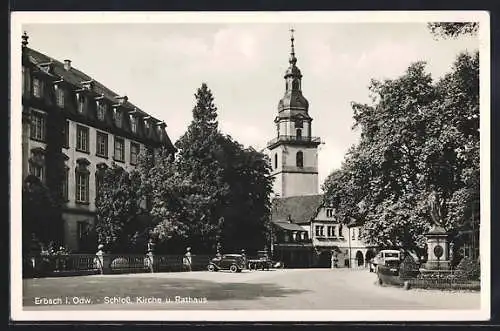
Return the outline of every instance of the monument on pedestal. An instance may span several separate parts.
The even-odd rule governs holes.
[[[449,245],[448,234],[442,225],[442,207],[444,201],[439,199],[437,194],[434,190],[429,197],[429,212],[433,223],[432,227],[428,233],[426,233],[427,243],[427,261],[425,265],[425,269],[420,270],[424,272],[435,271],[443,271],[445,272],[450,271],[450,266]]]

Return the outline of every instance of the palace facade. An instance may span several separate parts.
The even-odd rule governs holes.
[[[174,155],[175,149],[167,133],[165,122],[148,114],[130,102],[127,96],[121,96],[110,89],[74,67],[71,60],[59,61],[28,47],[28,37],[25,32],[22,39],[22,170],[23,180],[30,175],[38,177],[49,189],[53,196],[61,197],[62,205],[62,222],[60,226],[54,225],[54,229],[67,247],[74,251],[80,251],[83,247],[84,234],[95,221],[95,200],[102,172],[114,162],[126,170],[131,170],[136,166],[138,156],[143,149],[165,147]]]

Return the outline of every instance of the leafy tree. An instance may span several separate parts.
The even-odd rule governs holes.
[[[30,249],[34,249],[33,245],[35,240],[39,243],[47,244],[51,241],[58,241],[56,234],[53,230],[57,223],[61,221],[57,201],[52,195],[49,189],[35,176],[29,175],[25,180],[23,184],[22,196],[22,209],[23,249],[24,253],[29,253]]]
[[[433,35],[437,37],[446,38],[456,38],[461,35],[474,35],[478,32],[479,26],[479,22],[434,22],[427,25]]]
[[[134,171],[129,173],[114,163],[112,166],[104,171],[103,180],[96,199],[97,219],[95,228],[99,242],[105,244],[108,250],[124,252],[131,250],[130,240],[136,232],[142,230],[141,222],[137,222],[138,216],[141,212],[140,205],[140,196],[138,195],[140,184],[140,177],[138,172]]]
[[[443,227],[452,232],[464,226],[470,215],[470,206],[479,203],[479,143],[478,54],[463,54],[458,57],[451,72],[438,82],[433,82],[431,76],[425,72],[425,63],[418,62],[410,66],[404,75],[396,79],[371,82],[372,104],[353,103],[355,126],[361,129],[361,141],[348,152],[340,170],[333,172],[324,183],[325,199],[337,205],[339,213],[346,221],[350,218],[362,219],[364,223],[362,236],[369,243],[384,247],[401,246],[417,251],[425,246],[424,235],[430,224],[427,203],[429,192],[436,191],[445,202],[443,213]]]

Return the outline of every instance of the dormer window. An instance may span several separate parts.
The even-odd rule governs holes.
[[[136,116],[131,115],[130,118],[131,129],[133,133],[137,133],[137,129],[138,121]]]
[[[43,85],[41,80],[37,78],[33,78],[33,96],[38,97],[36,98],[41,98],[43,94]]]
[[[85,98],[84,97],[82,94],[78,94],[77,103],[77,109],[79,113],[83,113],[84,111]]]
[[[122,112],[120,110],[116,109],[115,110],[115,123],[117,127],[121,128],[122,126],[123,119],[122,116]]]
[[[334,214],[334,210],[331,208],[327,209],[326,210],[326,215],[328,218],[332,218]]]
[[[98,120],[103,121],[105,120],[105,115],[107,110],[107,106],[104,100],[99,100],[97,104],[97,116]]]
[[[64,108],[65,98],[64,91],[60,86],[56,86],[55,89],[55,93],[57,107]]]

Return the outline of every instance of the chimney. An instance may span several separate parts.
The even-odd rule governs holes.
[[[71,68],[71,60],[67,59],[65,60],[64,61],[64,66],[65,70],[70,70]]]

